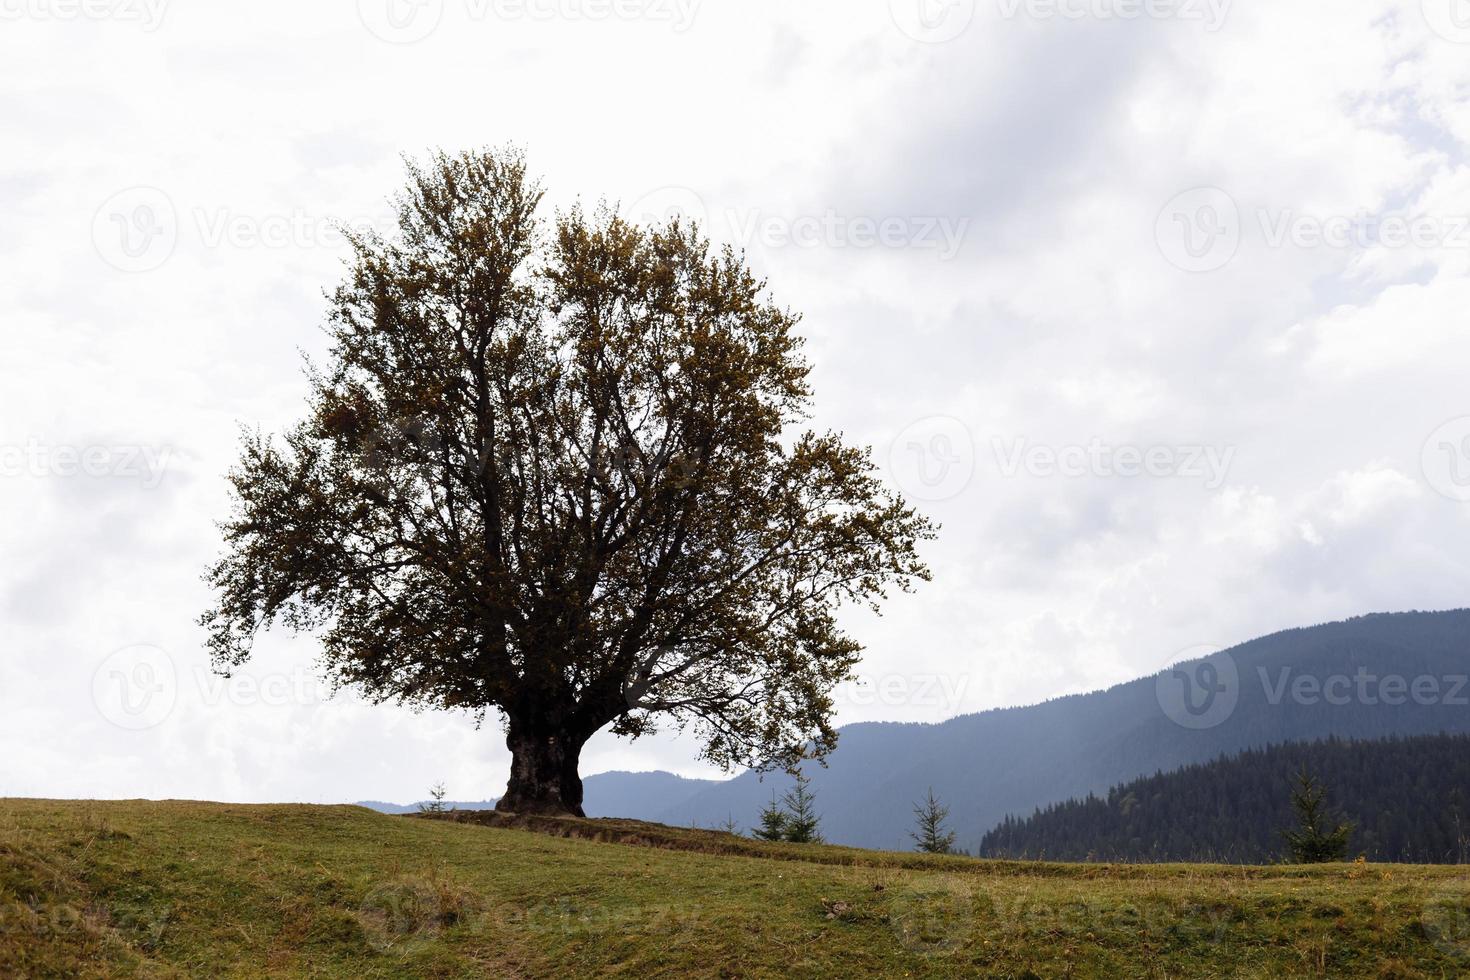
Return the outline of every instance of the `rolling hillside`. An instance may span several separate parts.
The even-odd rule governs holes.
[[[464,977],[551,978],[594,976],[657,977],[1268,977],[1299,976],[1437,978],[1459,975],[1470,951],[1470,886],[1454,868],[1340,865],[1265,869],[1198,865],[1121,866],[1032,864],[878,853],[811,845],[763,845],[721,834],[602,821],[564,821],[550,833],[381,814],[355,807],[0,800],[0,977]]]
[[[1279,860],[1283,852],[1282,830],[1295,824],[1288,797],[1295,775],[1303,766],[1328,788],[1331,807],[1356,825],[1348,850],[1374,861],[1470,863],[1470,736],[1438,735],[1368,741],[1329,740],[1282,744],[1156,775],[1115,787],[1106,794],[1050,806],[1025,820],[1008,820],[985,836],[979,853],[994,857],[1043,857],[1056,860],[1192,861],[1205,860],[1256,863]]]
[[[1233,711],[1215,710],[1214,727],[1189,728],[1173,720],[1200,721],[1159,699],[1183,683],[1172,677],[1140,679],[1105,690],[1030,706],[963,716],[935,725],[874,723],[846,726],[828,768],[810,767],[825,834],[833,841],[867,847],[906,848],[912,803],[931,785],[949,806],[960,846],[975,849],[982,835],[1008,815],[1028,816],[1039,806],[1096,793],[1132,779],[1274,743],[1335,736],[1357,738],[1470,731],[1470,686],[1460,686],[1470,669],[1470,610],[1372,615],[1336,623],[1286,631],[1247,642],[1208,659],[1215,676],[1236,679],[1218,706],[1233,700]],[[703,788],[685,799],[669,800],[652,781],[648,793],[632,795],[624,815],[679,825],[716,826],[732,814],[747,827],[775,788],[785,790],[789,779],[748,774]],[[1419,677],[1434,678],[1439,687],[1437,699],[1422,704],[1409,687]],[[1360,670],[1369,678],[1369,698],[1359,698],[1355,680]]]

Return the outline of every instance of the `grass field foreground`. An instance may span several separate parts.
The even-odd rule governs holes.
[[[400,976],[987,977],[1453,977],[1470,975],[1470,875],[1463,868],[1364,864],[1257,868],[1199,865],[1081,865],[982,861],[820,846],[766,845],[724,834],[618,821],[525,822],[523,830],[498,818],[430,819],[385,816],[359,807],[150,802],[0,800],[0,976]]]

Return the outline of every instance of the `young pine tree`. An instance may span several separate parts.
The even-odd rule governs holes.
[[[794,774],[795,783],[792,790],[782,797],[782,803],[785,809],[785,841],[797,843],[821,843],[823,839],[819,831],[820,819],[815,810],[814,796],[809,789],[809,779],[798,769]]]
[[[1330,814],[1327,804],[1325,787],[1303,768],[1297,776],[1291,795],[1291,802],[1297,816],[1298,827],[1284,832],[1291,859],[1296,863],[1322,863],[1344,860],[1347,850],[1348,840],[1354,828],[1352,823],[1338,820]]]
[[[950,809],[938,802],[930,787],[925,800],[915,804],[913,808],[916,818],[916,829],[909,834],[915,842],[917,850],[928,853],[948,854],[953,853],[956,834],[945,829],[944,824]]]
[[[771,803],[761,811],[758,826],[752,829],[752,834],[755,838],[768,841],[783,841],[786,837],[786,817],[777,800],[773,789]]]
[[[445,812],[446,808],[444,801],[447,791],[444,783],[440,781],[432,786],[430,791],[431,801],[419,803],[420,812],[433,813]]]

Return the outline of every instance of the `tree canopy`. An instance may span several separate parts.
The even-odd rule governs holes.
[[[396,200],[397,234],[351,233],[350,271],[330,299],[328,363],[309,366],[310,396],[303,419],[278,437],[248,431],[231,480],[237,506],[222,526],[226,552],[207,574],[218,601],[203,617],[217,669],[226,672],[246,660],[259,629],[273,622],[320,634],[328,675],[376,700],[502,715],[513,760],[504,809],[581,812],[577,758],[586,739],[604,727],[633,738],[667,724],[696,727],[706,759],[722,766],[788,767],[833,747],[831,688],[850,675],[862,646],[838,627],[836,612],[847,603],[876,607],[889,585],[905,589],[929,574],[915,549],[935,528],[881,482],[865,449],[847,445],[837,433],[806,430],[812,395],[795,314],[775,304],[739,254],[714,247],[688,222],[636,227],[605,206],[540,216],[541,190],[516,150],[488,150],[409,163],[407,188]]]

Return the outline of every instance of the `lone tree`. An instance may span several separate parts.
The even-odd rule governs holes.
[[[930,788],[927,792],[926,799],[914,805],[913,809],[916,820],[916,829],[910,832],[910,836],[915,842],[917,850],[928,853],[948,854],[953,852],[956,836],[954,832],[946,830],[944,824],[949,812],[949,808],[941,804]]]
[[[1283,832],[1293,861],[1297,863],[1323,863],[1343,860],[1346,854],[1348,841],[1353,829],[1353,823],[1338,820],[1330,815],[1326,800],[1326,789],[1303,768],[1297,775],[1290,800],[1298,820],[1298,828]]]
[[[407,188],[396,200],[397,234],[348,233],[354,258],[329,307],[330,363],[308,366],[309,410],[280,438],[247,432],[232,481],[235,511],[222,525],[226,551],[206,576],[218,600],[203,616],[216,669],[225,674],[248,658],[255,635],[268,623],[321,634],[326,674],[375,700],[502,715],[513,765],[500,810],[581,814],[579,753],[604,726],[631,738],[653,731],[658,719],[701,736],[704,758],[725,767],[786,768],[834,747],[831,690],[850,675],[862,647],[837,627],[835,613],[846,602],[876,606],[890,584],[906,590],[929,575],[915,548],[934,528],[879,481],[867,453],[830,432],[801,431],[812,397],[795,314],[773,304],[738,254],[714,248],[685,222],[637,228],[605,206],[538,217],[541,192],[517,151],[491,150],[409,163]]]
[[[431,800],[418,803],[419,812],[432,813],[438,813],[445,812],[447,808],[444,803],[447,790],[442,780],[432,786],[430,790]]]

